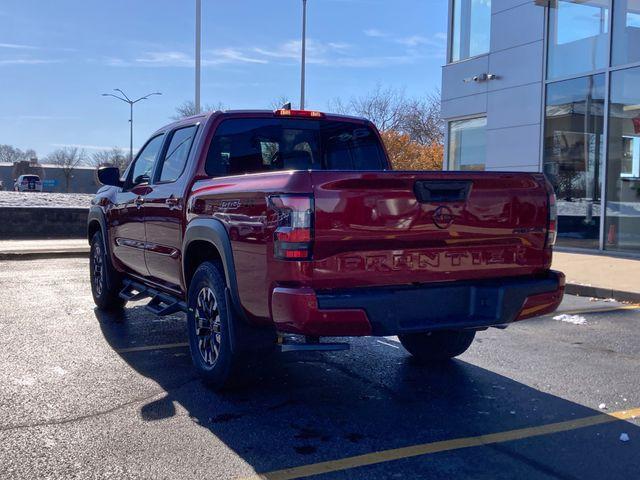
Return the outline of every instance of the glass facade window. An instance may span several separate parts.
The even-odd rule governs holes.
[[[489,52],[490,44],[491,12],[491,0],[454,0],[453,7],[453,18],[451,48],[451,62],[462,60]]]
[[[609,133],[606,201],[605,248],[613,250],[627,250],[640,251],[640,88],[640,67],[613,72],[611,76],[609,115]]]
[[[455,170],[484,170],[486,161],[486,126],[487,122],[486,117],[449,122],[449,146],[448,148],[450,167]]]
[[[611,0],[557,0],[549,10],[549,20],[548,61],[547,73],[550,79],[564,77],[606,68],[609,44],[609,20]]]
[[[614,9],[613,28],[613,37],[612,60],[612,65],[622,65],[640,61],[640,0],[616,0]]]
[[[554,186],[558,200],[558,241],[559,245],[598,249],[599,243],[601,179],[600,171],[604,150],[604,137],[603,133],[605,96],[605,74],[552,83],[547,86],[544,149],[544,171]]]

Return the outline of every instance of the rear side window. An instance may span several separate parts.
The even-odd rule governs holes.
[[[158,175],[160,182],[172,182],[178,179],[182,173],[186,164],[196,132],[197,126],[194,125],[176,130],[172,134],[170,142],[163,159],[159,167],[160,171]]]
[[[369,126],[354,123],[319,120],[305,120],[289,118],[265,118],[261,119],[231,119],[223,121],[217,129],[208,153],[206,171],[210,176],[219,176],[282,170],[381,170],[386,168],[386,159],[375,132]]]

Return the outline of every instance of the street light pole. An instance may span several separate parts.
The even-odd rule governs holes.
[[[302,0],[303,4],[302,32],[302,47],[301,70],[301,86],[300,107],[301,111],[305,109],[305,97],[306,75],[306,34],[307,12],[307,0]]]
[[[133,106],[140,101],[148,98],[154,95],[162,95],[162,92],[156,92],[150,93],[146,95],[135,100],[131,100],[125,93],[122,89],[117,88],[113,90],[120,93],[120,95],[109,93],[103,93],[102,96],[110,96],[129,104],[130,108],[130,117],[129,121],[130,125],[130,143],[129,162],[133,161]]]
[[[195,113],[199,114],[201,110],[200,90],[201,70],[201,0],[196,0],[196,13],[195,36]]]
[[[129,121],[130,125],[130,146],[129,159],[129,163],[131,163],[133,159],[133,103],[130,103],[130,117]]]

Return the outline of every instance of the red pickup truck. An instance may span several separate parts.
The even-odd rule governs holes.
[[[101,168],[97,174],[103,186],[94,199],[88,219],[92,295],[99,309],[121,308],[127,301],[149,299],[147,308],[158,316],[186,311],[191,355],[196,369],[213,387],[222,387],[249,355],[274,345],[283,350],[329,350],[345,348],[346,343],[321,343],[321,337],[397,336],[404,347],[420,361],[438,361],[462,354],[473,341],[476,331],[555,311],[563,296],[565,276],[550,269],[556,226],[555,198],[551,186],[541,173],[392,171],[378,131],[368,120],[308,111],[219,111],[191,117],[164,127],[152,135],[122,177],[116,168]]]

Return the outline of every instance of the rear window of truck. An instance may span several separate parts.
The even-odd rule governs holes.
[[[322,120],[314,120],[283,118],[269,118],[253,119],[225,119],[217,129],[209,150],[206,165],[207,175],[220,176],[280,170],[380,170],[386,169],[386,158],[376,134],[369,126],[354,123]]]

